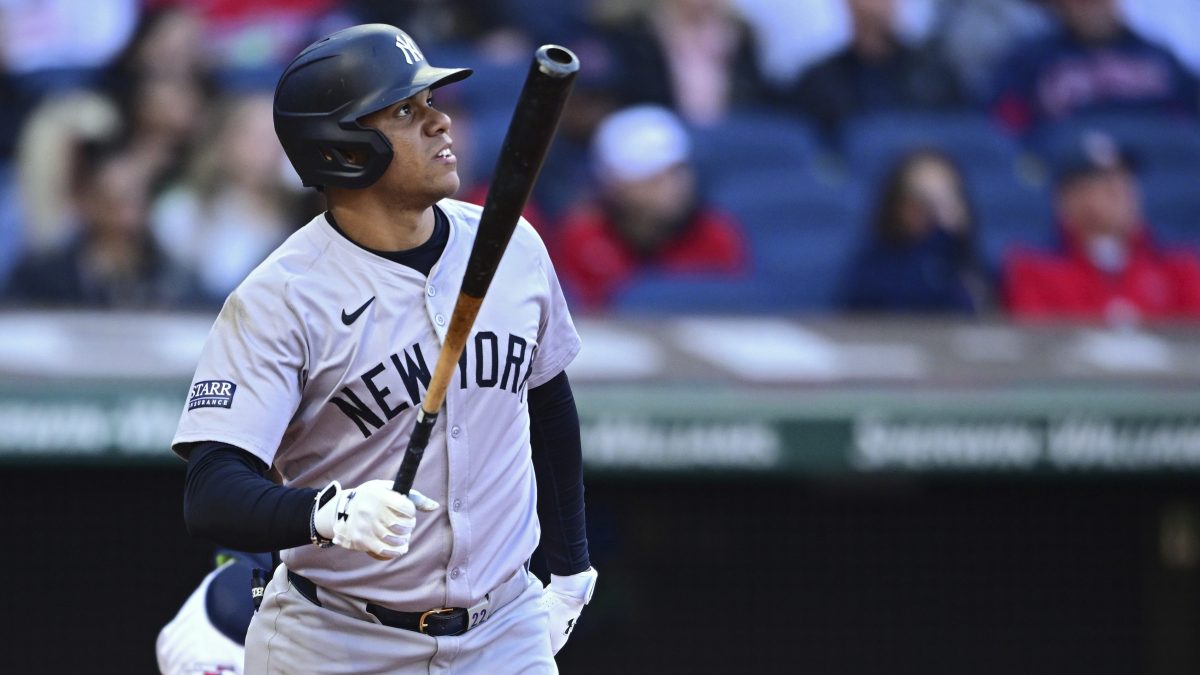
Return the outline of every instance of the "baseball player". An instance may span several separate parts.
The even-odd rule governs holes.
[[[246,632],[254,612],[254,607],[250,591],[254,569],[270,568],[271,555],[228,551],[222,551],[217,554],[217,567],[205,577],[172,619],[160,632],[156,641],[156,655],[160,672],[166,675],[241,675],[244,659],[244,647]]]
[[[449,198],[459,187],[449,117],[435,107],[434,89],[470,76],[471,70],[434,68],[410,36],[392,26],[373,24],[341,30],[305,48],[284,71],[274,96],[276,134],[304,184],[324,191],[329,210],[299,229],[230,294],[207,338],[172,447],[188,460],[184,515],[190,531],[233,549],[282,553],[246,636],[246,673],[555,673],[553,656],[568,638],[596,583],[586,541],[578,417],[565,370],[581,346],[544,244],[526,221],[519,222],[477,318],[409,496],[391,489],[453,309],[482,209]],[[545,589],[528,570],[528,560],[541,537],[552,579]]]

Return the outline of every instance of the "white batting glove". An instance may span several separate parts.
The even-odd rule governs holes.
[[[565,644],[577,623],[585,605],[590,601],[598,575],[593,567],[583,572],[568,576],[551,575],[551,582],[544,588],[540,606],[549,613],[549,635],[553,653],[557,654]]]
[[[429,512],[439,508],[439,503],[412,489],[407,497],[392,490],[393,480],[370,480],[354,489],[345,490],[335,481],[325,488],[337,490],[336,495],[319,507],[314,517],[314,526],[320,536],[333,541],[334,545],[366,553],[379,560],[394,559],[408,552],[412,532],[416,522],[416,511]]]

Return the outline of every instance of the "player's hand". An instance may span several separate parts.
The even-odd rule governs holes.
[[[407,497],[394,491],[392,480],[372,480],[352,489],[338,491],[334,497],[318,509],[315,519],[315,527],[321,536],[332,540],[334,544],[351,550],[362,551],[379,560],[394,559],[407,553],[416,519],[416,511],[428,512],[439,508],[439,503],[412,489]]]
[[[568,576],[551,575],[551,583],[545,587],[541,600],[542,607],[548,612],[549,635],[553,653],[556,654],[565,644],[576,625],[585,605],[590,601],[598,575],[593,567],[583,572]]]

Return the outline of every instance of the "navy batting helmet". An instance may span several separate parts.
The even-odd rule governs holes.
[[[358,123],[361,118],[429,88],[434,88],[467,78],[472,70],[431,67],[411,37],[395,27],[383,24],[365,24],[338,31],[306,47],[285,69],[274,94],[274,129],[289,159],[306,186],[369,187],[384,173],[394,154],[390,143],[380,131]],[[364,159],[359,163],[350,163],[342,151],[351,150]]]

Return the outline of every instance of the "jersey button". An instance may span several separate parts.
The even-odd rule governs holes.
[[[458,438],[461,432],[460,427],[456,425],[451,428],[450,434],[452,438]]]
[[[450,575],[450,579],[456,579],[460,576],[461,572],[460,568],[456,567],[451,570]]]
[[[436,296],[436,288],[431,285],[427,287],[426,292],[427,296],[432,297]]]
[[[462,504],[462,499],[454,499],[452,503],[452,507],[453,511],[457,512],[461,510]]]
[[[439,326],[445,326],[445,317],[441,314],[437,314],[434,318],[435,323]]]

